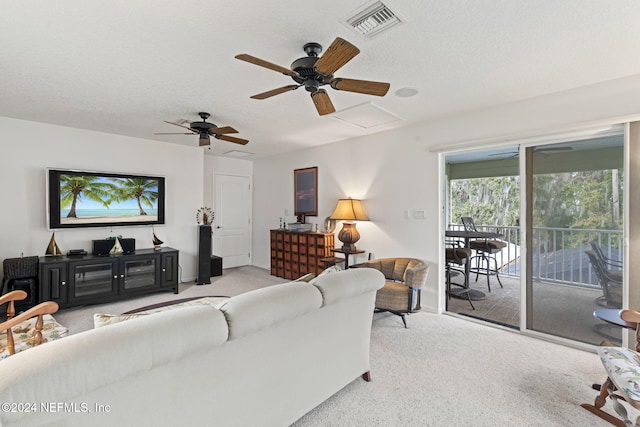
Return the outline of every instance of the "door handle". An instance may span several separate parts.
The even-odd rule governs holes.
[[[216,230],[217,229],[223,228],[220,226],[216,226]]]

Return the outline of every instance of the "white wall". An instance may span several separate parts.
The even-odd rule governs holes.
[[[254,216],[253,239],[254,265],[268,269],[270,265],[269,242],[269,230],[278,228],[279,218],[288,213],[287,222],[296,222],[293,213],[293,169],[318,166],[318,217],[308,217],[307,222],[318,223],[321,230],[325,218],[331,214],[339,198],[350,197],[363,199],[365,210],[371,221],[356,223],[361,236],[357,248],[374,253],[376,258],[403,256],[421,258],[437,266],[438,256],[438,245],[434,243],[438,233],[437,196],[437,157],[429,153],[413,128],[383,133],[254,161]],[[429,285],[425,293],[435,295],[423,296],[424,300],[436,300],[436,269],[429,277]],[[421,210],[426,213],[423,219],[405,219],[404,214],[406,210],[412,211]],[[357,258],[351,263],[366,260],[367,253]],[[337,223],[336,234],[341,229],[341,223]]]
[[[0,205],[0,259],[26,255],[44,255],[51,233],[46,224],[46,168],[50,167],[165,176],[167,189],[166,210],[166,225],[155,227],[156,234],[168,246],[180,250],[181,279],[186,281],[195,279],[195,256],[197,247],[195,221],[195,212],[202,205],[203,183],[203,154],[201,149],[173,144],[88,131],[0,117],[0,185],[2,189]],[[84,249],[91,252],[91,240],[117,235],[135,238],[137,248],[151,248],[152,230],[147,226],[132,226],[58,230],[55,234],[56,240],[64,254],[70,249]]]
[[[377,134],[254,161],[254,196],[253,261],[255,265],[269,269],[269,229],[278,228],[278,221],[285,211],[293,212],[293,169],[313,166],[319,166],[319,218],[309,218],[308,222],[320,222],[333,211],[338,198],[348,196],[365,199],[365,210],[372,221],[357,224],[361,237],[357,247],[374,253],[376,258],[402,256],[422,258],[432,265],[426,288],[423,293],[422,305],[426,310],[439,311],[443,309],[444,297],[439,288],[440,277],[439,250],[442,243],[439,206],[439,154],[429,150],[435,146],[454,146],[474,141],[486,141],[491,144],[510,143],[511,138],[540,135],[551,132],[567,131],[586,126],[620,122],[631,117],[637,117],[640,111],[640,75],[528,100],[509,105],[418,124]],[[405,210],[425,210],[425,220],[403,218]]]

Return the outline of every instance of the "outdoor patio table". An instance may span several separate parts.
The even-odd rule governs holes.
[[[470,239],[486,239],[501,238],[502,234],[496,232],[478,231],[456,230],[445,230],[445,236],[449,238],[456,238],[463,239],[465,244],[465,248],[470,248]],[[486,295],[482,291],[474,290],[469,288],[469,275],[470,271],[471,257],[466,259],[465,268],[465,279],[464,286],[468,291],[470,299],[476,301],[485,299]]]

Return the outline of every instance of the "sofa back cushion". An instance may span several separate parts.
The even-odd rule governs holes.
[[[292,320],[322,306],[322,296],[317,288],[305,282],[290,282],[259,289],[232,297],[219,308],[225,315],[229,328],[229,340],[233,340],[271,326],[278,323]]]

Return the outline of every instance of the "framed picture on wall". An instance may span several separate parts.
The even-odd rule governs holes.
[[[294,195],[295,199],[294,204],[294,210],[299,222],[305,222],[304,218],[307,216],[317,216],[318,212],[317,204],[317,167],[309,167],[311,168],[298,169],[294,170]]]

